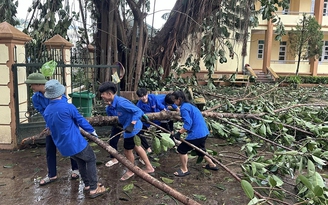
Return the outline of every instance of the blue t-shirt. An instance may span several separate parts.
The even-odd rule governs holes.
[[[136,105],[145,113],[149,113],[160,112],[160,111],[165,109],[164,105],[160,103],[156,97],[156,95],[152,94],[148,94],[148,101],[149,102],[145,103],[140,100],[139,99]],[[143,121],[143,125],[148,128],[151,125]],[[161,123],[155,119],[154,123],[159,124]]]
[[[189,103],[185,102],[184,104],[183,102],[180,108],[180,113],[182,118],[183,124],[183,128],[187,131],[187,135],[186,140],[192,140],[202,138],[208,135],[209,131],[206,122],[199,109],[193,105]]]
[[[86,148],[88,143],[85,138],[81,134],[79,129],[80,127],[87,132],[92,133],[94,129],[83,116],[80,115],[77,109],[74,105],[69,103],[65,100],[55,99],[56,100],[51,100],[44,112],[44,117],[46,122],[48,126],[51,131],[53,140],[60,153],[64,156],[71,156],[75,155],[79,153]]]
[[[158,101],[159,101],[167,110],[169,105],[170,106],[175,110],[176,110],[178,106],[174,104],[168,105],[170,104],[166,104],[165,100],[166,94],[157,94],[159,95],[155,95]]]
[[[122,97],[115,95],[112,104],[111,102],[111,107],[116,110],[117,116],[118,116],[118,120],[123,126],[124,131],[129,125],[130,125],[132,121],[136,121],[136,123],[134,126],[134,130],[130,133],[124,132],[123,137],[125,138],[129,138],[134,136],[140,132],[142,128],[142,123],[140,119],[144,113],[143,111],[130,101],[123,97]]]

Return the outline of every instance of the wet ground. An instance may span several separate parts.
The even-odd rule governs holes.
[[[92,204],[121,205],[130,204],[134,205],[153,204],[171,205],[182,204],[172,197],[136,176],[124,182],[119,181],[126,168],[119,163],[108,169],[104,164],[109,160],[108,153],[103,149],[94,144],[92,146],[97,156],[97,162],[99,181],[110,188],[110,192],[95,199],[89,199],[87,194],[83,193],[83,183],[79,180],[70,180],[70,162],[68,158],[64,158],[58,153],[57,161],[58,180],[45,186],[39,186],[39,182],[40,178],[45,176],[47,172],[44,145],[33,146],[25,149],[16,151],[0,151],[0,204],[45,204],[49,205],[62,204]],[[172,173],[179,168],[179,160],[178,156],[173,149],[159,156],[152,156],[152,162],[157,161],[161,165],[156,167],[154,177],[162,182],[162,177],[173,180],[166,184],[179,192],[193,199],[201,204],[216,205],[226,205],[247,204],[249,201],[246,197],[239,183],[227,172],[221,169],[218,171],[209,171],[202,169],[202,164],[197,164],[195,159],[189,159],[189,170],[192,174],[183,178],[175,177]],[[207,140],[207,147],[220,153],[224,152],[233,155],[240,150],[238,146],[222,146],[226,141],[211,138]],[[239,168],[238,163],[234,163],[231,159],[221,157],[222,163],[225,164],[234,171],[238,172]],[[119,147],[119,152],[122,153],[122,140],[120,140]],[[136,164],[142,168],[142,164],[136,159]],[[133,185],[133,188],[127,191],[127,187]]]

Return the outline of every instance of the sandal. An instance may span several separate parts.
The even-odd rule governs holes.
[[[176,171],[177,172],[173,174],[178,177],[183,177],[188,175],[191,173],[189,171],[185,172],[184,172],[180,169]]]
[[[85,187],[83,188],[83,192],[91,191],[90,190],[90,186]],[[100,183],[96,184],[99,186],[104,186]]]
[[[80,175],[79,177],[79,170],[72,170],[71,174],[71,178],[72,180],[79,179]]]
[[[121,177],[120,181],[125,181],[129,179],[135,175],[134,173],[129,176],[128,177],[126,173]]]
[[[108,188],[107,190],[103,185],[98,185],[98,186],[95,193],[89,195],[89,198],[93,199],[104,194],[104,193],[108,192]]]
[[[48,184],[57,180],[57,176],[56,178],[50,178],[48,176],[44,177],[44,178],[40,180],[39,184],[40,186],[44,186],[44,185]],[[43,181],[43,183],[40,182]]]
[[[212,167],[208,164],[205,164],[207,165],[202,167],[209,170],[219,171],[217,170],[219,170],[218,166]]]
[[[113,160],[108,161],[105,165],[106,167],[110,167],[118,163],[118,161],[114,161],[113,163]]]

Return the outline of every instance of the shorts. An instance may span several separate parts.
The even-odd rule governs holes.
[[[193,140],[185,140],[188,142],[194,145],[199,148],[205,152],[206,152],[205,144],[207,137],[206,135],[205,137]],[[183,142],[178,146],[177,150],[179,154],[186,154],[190,151],[194,149],[193,148],[187,144]],[[204,154],[196,150],[195,150],[198,156],[204,156]]]
[[[123,146],[125,150],[130,150],[134,149],[135,146],[134,139],[135,136],[127,138],[124,138],[124,142]]]

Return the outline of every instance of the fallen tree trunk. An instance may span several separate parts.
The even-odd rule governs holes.
[[[137,166],[132,163],[125,157],[117,152],[116,150],[100,139],[93,136],[81,129],[80,130],[82,134],[82,135],[93,141],[98,145],[104,149],[114,157],[121,163],[134,173],[149,183],[173,197],[179,201],[184,204],[193,205],[200,205],[199,203],[188,197],[175,190],[164,183],[161,182],[147,173]]]
[[[91,140],[104,149],[114,157],[121,163],[134,173],[143,179],[157,188],[161,190],[170,195],[179,201],[184,204],[193,205],[200,205],[199,203],[188,197],[175,190],[164,183],[161,182],[147,173],[137,166],[131,163],[127,158],[120,154],[113,148],[99,138],[93,136],[87,132],[82,129],[80,129],[81,134],[85,137]],[[44,138],[49,135],[50,135],[50,131],[48,129],[44,129],[40,134],[33,136],[28,139],[27,138],[22,141],[22,143],[26,143],[29,140]]]

